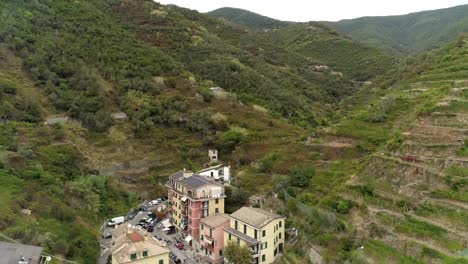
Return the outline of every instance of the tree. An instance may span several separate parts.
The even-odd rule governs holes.
[[[249,263],[252,261],[252,257],[251,252],[246,246],[240,246],[239,244],[231,242],[228,242],[228,244],[224,249],[224,251],[225,257],[228,263],[237,264],[242,264]]]

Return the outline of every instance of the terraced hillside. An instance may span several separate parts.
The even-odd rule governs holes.
[[[358,232],[363,234],[363,249],[357,251],[359,256],[371,263],[379,263],[385,260],[394,263],[467,263],[468,259],[461,259],[462,256],[468,257],[466,253],[468,246],[468,78],[465,66],[468,61],[468,42],[462,46],[443,49],[432,55],[433,62],[419,74],[408,79],[389,90],[372,106],[356,111],[352,121],[347,121],[348,125],[360,119],[373,120],[372,128],[379,129],[385,127],[391,131],[386,144],[380,145],[372,155],[366,160],[364,168],[347,182],[347,191],[341,194],[342,198],[355,202],[359,206],[349,214],[353,225]],[[384,103],[393,110],[382,111]]]

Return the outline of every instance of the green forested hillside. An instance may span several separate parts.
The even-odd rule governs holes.
[[[268,43],[274,43],[285,50],[301,55],[308,60],[311,67],[325,65],[330,67],[325,70],[321,69],[320,72],[327,72],[335,76],[340,75],[359,81],[366,81],[384,73],[396,60],[395,58],[374,47],[363,45],[334,30],[322,23],[315,22],[303,23],[294,23],[284,22],[265,17],[242,9],[222,8],[207,14],[216,17],[220,17],[229,21],[255,30],[259,29],[258,24],[265,23],[271,30],[265,30],[257,33],[257,37]],[[276,25],[282,22],[281,26]]]
[[[144,199],[153,199],[164,194],[167,175],[182,168],[197,170],[207,161],[207,148],[218,148],[221,160],[231,165],[235,176],[234,187],[227,187],[226,211],[231,212],[243,205],[251,194],[267,195],[267,206],[288,217],[287,226],[299,228],[299,236],[293,246],[287,246],[279,262],[306,263],[312,246],[329,262],[342,263],[418,262],[463,263],[456,255],[467,245],[463,235],[466,230],[466,143],[461,139],[466,129],[466,43],[464,39],[441,50],[406,59],[398,65],[392,57],[356,43],[319,23],[297,24],[259,35],[235,24],[175,6],[164,6],[149,0],[31,1],[0,1],[0,186],[0,233],[24,243],[43,246],[47,252],[80,263],[94,263],[99,254],[99,228],[105,219],[124,214]],[[45,124],[57,115],[70,118],[59,124]],[[413,155],[418,155],[421,164],[408,163]],[[125,112],[128,118],[116,118],[118,112]],[[381,224],[386,223],[391,229],[387,234]],[[22,214],[21,209],[31,209],[31,215]],[[409,167],[400,173],[399,165]],[[363,88],[359,81],[369,81]]]
[[[373,47],[363,45],[337,32],[321,23],[311,22],[307,23],[299,23],[264,34],[262,37],[288,50],[293,51],[306,57],[317,65],[324,65],[329,66],[332,74],[341,74],[358,81],[366,81],[383,74],[392,64],[396,62],[395,58]]]
[[[287,26],[291,24],[290,22],[282,21],[274,19],[251,12],[247,10],[239,9],[235,8],[223,7],[225,8],[220,8],[207,13],[208,15],[225,19],[229,21],[252,29],[261,30],[270,30],[279,28]]]
[[[414,13],[406,15],[381,17],[366,17],[327,23],[333,26],[339,31],[345,33],[355,40],[379,48],[401,53],[409,53],[413,54],[439,47],[456,38],[459,33],[468,31],[468,5],[465,5],[444,9]]]
[[[308,59],[267,42],[263,42],[242,28],[222,23],[217,19],[176,7],[165,7],[151,1],[92,1],[1,1],[0,7],[2,19],[0,23],[0,183],[1,193],[0,233],[22,242],[42,246],[50,253],[81,263],[94,263],[99,253],[99,228],[106,218],[124,214],[143,199],[153,198],[164,193],[163,183],[168,174],[183,167],[197,169],[205,162],[206,150],[214,147],[220,150],[223,158],[239,168],[272,157],[284,165],[278,166],[285,174],[300,161],[310,163],[316,159],[316,153],[310,154],[301,141],[309,129],[317,126],[327,112],[327,106],[354,92],[358,86],[348,78],[310,71]],[[232,208],[239,207],[253,188],[233,192]],[[61,124],[46,125],[45,120],[56,115],[69,116],[69,120]],[[257,176],[264,179],[263,189],[269,188],[268,164]],[[122,120],[113,118],[112,114],[124,111],[129,118]],[[215,94],[207,88],[220,85],[226,92]],[[21,215],[21,209],[32,210],[31,216]],[[302,153],[300,160],[287,153]],[[250,175],[243,184],[250,186]]]

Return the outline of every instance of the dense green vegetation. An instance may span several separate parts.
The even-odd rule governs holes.
[[[48,145],[52,142],[63,137],[63,128],[59,126],[50,128],[33,129],[34,124],[12,123],[6,124],[0,124],[1,160],[0,178],[1,202],[0,227],[1,233],[25,243],[43,246],[48,252],[84,263],[94,262],[98,253],[97,228],[90,229],[87,225],[91,224],[99,227],[104,219],[109,215],[126,212],[128,207],[136,202],[136,196],[120,190],[118,184],[114,179],[104,176],[92,176],[82,167],[83,157],[70,145],[66,144]],[[25,145],[20,138],[40,138],[40,141],[29,143]],[[18,213],[22,209],[28,209],[32,211],[32,216],[26,216]]]
[[[329,22],[328,24],[334,27],[339,31],[344,33],[356,40],[372,46],[400,53],[415,53],[439,47],[450,41],[452,41],[457,37],[459,33],[468,31],[468,19],[465,14],[468,13],[468,5],[464,5],[445,9],[421,12],[398,16],[374,17],[366,17],[336,22]]]
[[[321,23],[314,22],[304,23],[288,23],[275,20],[251,13],[247,11],[237,9],[223,8],[207,14],[217,17],[220,17],[237,24],[245,26],[252,29],[259,29],[259,24],[268,25],[267,28],[277,28],[274,30],[266,30],[263,34],[259,34],[260,38],[270,43],[274,43],[286,50],[294,52],[306,58],[309,63],[302,66],[319,75],[324,75],[349,78],[359,81],[366,81],[372,78],[383,74],[396,59],[376,49],[360,44],[337,32],[331,28]],[[316,70],[315,66],[327,65],[327,69],[320,68]],[[338,90],[336,95],[339,95]]]
[[[230,92],[234,92],[240,101],[264,106],[283,117],[302,125],[315,126],[317,121],[316,117],[324,113],[323,102],[335,103],[342,98],[353,93],[360,86],[353,82],[352,76],[315,71],[316,60],[308,55],[297,53],[289,47],[261,37],[256,32],[249,32],[239,26],[186,9],[170,6],[151,4],[141,0],[132,2],[124,1],[114,7],[114,11],[124,23],[129,23],[139,38],[151,45],[157,46],[179,61],[192,73],[210,82],[203,85],[218,85]],[[377,61],[372,57],[367,59],[370,63],[359,67],[369,68],[371,72],[367,77],[383,72],[386,66],[382,66],[376,71],[370,69],[378,63],[387,66],[391,62],[383,60]],[[345,46],[337,44],[341,49],[366,49],[348,39]],[[330,30],[325,30],[319,33],[323,39],[334,38],[335,33]],[[331,53],[327,55],[338,62],[344,54]],[[341,65],[354,72],[352,65]],[[353,54],[355,50],[350,50],[348,54]],[[317,53],[324,53],[319,48]],[[371,52],[379,53],[375,49]]]
[[[247,10],[226,7],[224,8],[220,8],[207,13],[208,15],[225,19],[229,21],[252,29],[261,30],[269,30],[288,26],[288,25],[292,23],[274,19],[251,12]]]
[[[49,252],[80,263],[93,263],[98,255],[99,226],[109,217],[124,214],[143,199],[151,199],[165,192],[164,185],[167,175],[184,167],[197,171],[206,161],[207,148],[218,148],[223,161],[231,164],[236,176],[233,186],[226,189],[226,211],[231,212],[247,203],[251,194],[267,195],[267,206],[289,217],[286,225],[300,229],[295,248],[287,248],[284,256],[289,262],[306,263],[311,245],[317,246],[326,261],[341,263],[347,260],[361,264],[362,253],[378,262],[389,260],[405,263],[417,263],[421,259],[437,259],[449,263],[455,259],[431,248],[420,254],[397,254],[398,250],[380,240],[384,231],[373,223],[359,223],[357,212],[369,213],[364,204],[379,206],[404,214],[411,208],[420,217],[438,217],[454,225],[466,226],[466,212],[430,203],[417,204],[402,197],[397,200],[379,195],[377,191],[393,191],[398,185],[387,182],[384,174],[396,168],[417,167],[416,171],[426,170],[424,162],[416,164],[401,161],[396,155],[403,150],[409,127],[419,120],[443,116],[439,121],[450,128],[465,128],[457,117],[466,112],[466,90],[452,90],[460,85],[451,78],[465,78],[467,55],[463,39],[442,49],[406,59],[399,64],[391,56],[356,42],[319,23],[283,24],[249,14],[249,18],[238,16],[250,27],[279,27],[277,31],[266,32],[250,31],[237,25],[190,10],[142,0],[42,1],[9,1],[0,3],[0,232],[25,243],[43,246]],[[398,222],[392,217],[380,215],[378,219],[393,225],[398,233],[449,243],[450,249],[460,249],[459,244],[453,243],[445,229],[413,218]],[[439,187],[426,191],[430,198],[466,202],[466,169],[455,165],[445,170]],[[67,123],[51,125],[43,124],[47,117],[56,113],[71,117]],[[467,143],[456,141],[455,157],[466,157]],[[111,115],[122,110],[128,119],[116,119]],[[358,228],[364,228],[371,239],[364,238]],[[33,210],[30,216],[21,215],[21,209]],[[450,151],[450,146],[437,146],[441,151]],[[373,179],[382,174],[383,181]],[[223,90],[209,89],[219,85]],[[357,199],[343,195],[356,194]],[[459,130],[451,130],[455,138]]]

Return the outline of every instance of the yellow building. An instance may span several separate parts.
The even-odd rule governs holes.
[[[169,264],[169,256],[170,250],[163,244],[155,240],[150,236],[145,235],[143,232],[121,225],[112,232],[113,238],[113,247],[111,248],[112,256],[112,264],[119,264],[129,263],[133,264]]]
[[[243,207],[230,215],[230,227],[224,228],[224,245],[226,245],[230,242],[237,242],[242,246],[246,246],[251,250],[252,254],[253,263],[258,264],[269,264],[274,262],[278,254],[282,253],[284,245],[284,241],[285,217],[278,215],[262,209],[249,207]]]

